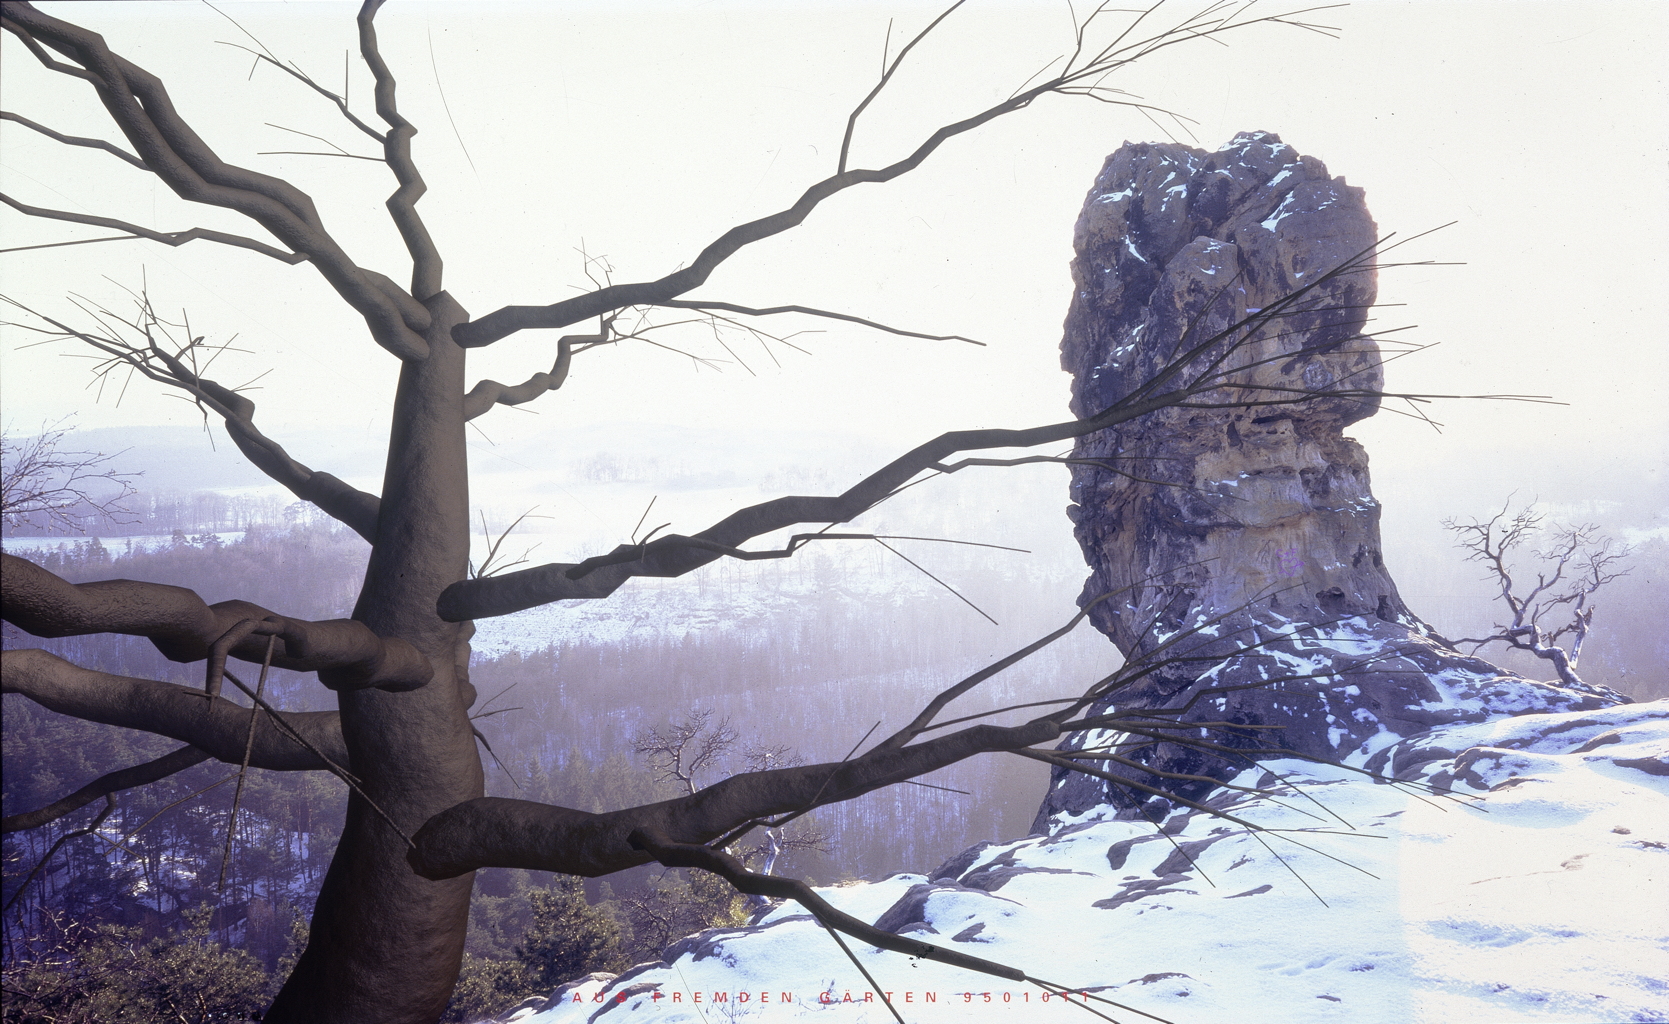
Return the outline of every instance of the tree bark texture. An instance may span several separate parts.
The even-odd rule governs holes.
[[[346,826],[322,887],[305,951],[266,1019],[283,1022],[434,1021],[447,1005],[463,951],[474,872],[436,880],[417,875],[407,863],[409,839],[429,818],[454,805],[484,796],[484,778],[468,714],[474,691],[457,670],[467,627],[438,618],[435,604],[444,587],[467,575],[469,526],[464,414],[464,351],[451,340],[451,329],[468,316],[444,291],[426,302],[432,317],[428,359],[403,364],[396,396],[378,535],[354,617],[379,635],[402,638],[423,653],[433,668],[433,678],[424,688],[400,694],[366,688],[340,695],[342,734],[353,767],[368,795],[399,824],[402,836],[356,793],[351,796]]]

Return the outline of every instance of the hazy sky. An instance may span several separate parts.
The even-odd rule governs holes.
[[[1669,5],[1655,3],[1368,2],[1307,16],[1342,30],[1338,39],[1277,24],[1178,47],[1126,69],[1110,82],[1193,121],[1161,120],[1179,140],[1214,150],[1239,130],[1267,129],[1363,188],[1382,232],[1405,236],[1458,222],[1397,252],[1399,257],[1464,264],[1382,271],[1380,326],[1412,324],[1436,349],[1393,365],[1393,390],[1550,394],[1569,406],[1450,402],[1435,411],[1446,431],[1387,414],[1351,429],[1370,448],[1377,492],[1390,509],[1482,512],[1513,490],[1570,504],[1591,496],[1626,502],[1642,526],[1665,504],[1666,350],[1669,118]],[[924,3],[470,3],[390,3],[377,20],[430,191],[420,207],[447,260],[447,288],[476,316],[508,303],[545,304],[586,285],[581,251],[608,261],[616,282],[664,275],[732,225],[779,209],[833,167],[846,114],[876,78],[891,17],[893,50],[936,13]],[[537,403],[538,416],[500,409],[478,422],[501,451],[562,453],[577,438],[686,450],[733,435],[817,455],[807,439],[830,429],[901,449],[949,428],[1049,423],[1064,417],[1067,381],[1057,365],[1072,223],[1103,158],[1125,140],[1167,137],[1131,108],[1051,97],[945,146],[914,174],[828,200],[799,230],[743,251],[695,294],[750,304],[804,303],[989,342],[988,347],[892,338],[800,319],[772,322],[813,354],[746,341],[721,374],[643,344],[583,355],[564,390]],[[144,281],[159,307],[188,311],[194,331],[241,348],[216,366],[226,385],[260,377],[257,422],[278,438],[307,436],[302,461],[353,477],[346,453],[383,436],[396,366],[312,270],[200,241],[175,250],[134,240],[0,254],[0,291],[65,317],[69,291],[111,304]],[[40,4],[103,34],[117,51],[164,78],[178,107],[225,160],[288,178],[310,193],[351,256],[404,282],[410,268],[381,204],[394,185],[378,163],[259,152],[325,149],[305,131],[359,154],[374,151],[325,101],[226,42],[256,45],[216,10],[194,3]],[[891,161],[935,128],[1003,97],[1071,44],[1066,2],[1002,5],[971,2],[922,45],[857,128],[854,163]],[[198,224],[260,235],[250,222],[178,202],[149,176],[101,153],[64,148],[8,122],[0,130],[0,184],[20,201],[178,229]],[[62,346],[18,350],[30,336],[9,328],[0,333],[4,421],[19,432],[73,410],[82,426],[194,423],[194,410],[143,381],[93,402],[85,364]],[[225,3],[218,6],[274,52],[340,90],[355,4]],[[120,139],[87,86],[42,69],[9,35],[4,42],[4,107],[67,133]],[[550,364],[553,335],[527,331],[473,357],[477,374],[514,382]],[[0,213],[7,247],[110,233]],[[371,119],[369,77],[355,56],[346,70],[353,109]],[[729,358],[698,332],[663,340]],[[1195,8],[1180,3],[1153,17],[1179,20]]]

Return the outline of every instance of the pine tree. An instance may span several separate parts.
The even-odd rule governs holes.
[[[619,924],[603,909],[591,906],[587,900],[581,880],[573,876],[561,876],[551,888],[532,891],[533,923],[524,943],[516,947],[515,956],[525,966],[530,986],[539,991],[549,991],[565,982],[591,972],[618,967],[621,956],[621,930]]]

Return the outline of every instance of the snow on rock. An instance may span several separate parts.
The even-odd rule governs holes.
[[[1214,153],[1173,144],[1127,143],[1106,159],[1075,226],[1074,285],[1062,342],[1062,366],[1073,374],[1073,411],[1091,416],[1161,380],[1219,382],[1226,365],[1236,386],[1081,437],[1074,448],[1071,520],[1091,573],[1079,602],[1131,662],[1149,658],[1151,671],[1104,692],[1088,713],[1171,709],[1180,723],[1231,722],[1243,731],[1218,730],[1230,746],[1275,746],[1310,757],[1335,759],[1455,722],[1601,708],[1626,699],[1602,687],[1531,682],[1455,649],[1404,605],[1383,549],[1367,451],[1343,431],[1377,411],[1388,352],[1362,330],[1378,293],[1372,254],[1379,233],[1360,190],[1267,132],[1244,132]],[[1240,765],[1169,738],[1132,754],[1153,774],[1127,764],[1106,771],[1149,787],[1179,775],[1204,777],[1180,795],[1197,797]],[[1057,768],[1040,817],[1079,813],[1112,801],[1132,810],[1141,799],[1114,783]],[[1172,365],[1180,353],[1194,353],[1185,368]]]
[[[1087,993],[1175,1022],[1452,1024],[1545,1021],[1664,1021],[1669,1012],[1669,701],[1447,725],[1354,759],[1400,772],[1402,784],[1385,784],[1346,768],[1293,760],[1262,763],[1209,799],[1215,809],[1275,831],[1255,834],[1236,822],[1194,811],[1175,812],[1160,825],[1118,818],[1111,806],[1055,820],[1049,834],[975,847],[930,873],[818,890],[832,904],[893,931],[1011,966],[1074,991],[1070,997],[848,942],[881,991],[876,991],[815,921],[792,904],[774,908],[752,928],[708,931],[673,944],[665,959],[602,982],[592,975],[517,1024],[811,1020],[857,1024],[893,1020],[880,1001],[886,992],[905,1021],[1037,1020]],[[1121,1021],[1137,1015],[1101,1005]]]

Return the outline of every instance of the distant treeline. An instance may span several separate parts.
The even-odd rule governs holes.
[[[122,511],[106,512],[91,508],[71,509],[66,514],[81,536],[107,538],[179,533],[194,535],[243,531],[253,525],[280,525],[315,521],[323,517],[311,504],[286,501],[274,496],[228,494],[206,491],[191,493],[141,491],[121,500]],[[9,536],[32,537],[63,535],[62,528],[53,528],[44,515],[34,515],[6,528]]]

